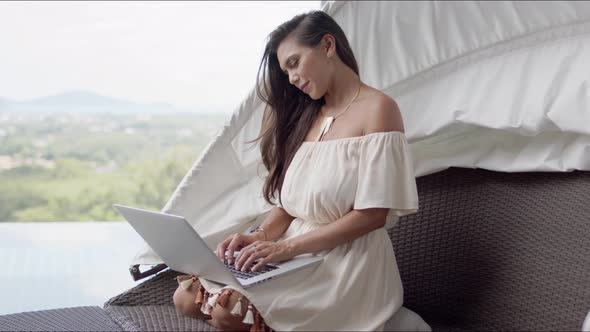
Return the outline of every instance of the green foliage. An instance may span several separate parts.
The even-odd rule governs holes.
[[[154,210],[161,210],[191,166],[212,138],[211,128],[221,128],[228,115],[208,117],[190,115],[173,117],[147,123],[129,118],[109,118],[103,121],[125,123],[124,128],[137,128],[133,135],[117,132],[106,134],[102,132],[90,134],[68,126],[56,126],[50,122],[46,127],[38,123],[31,124],[31,128],[21,128],[20,133],[34,133],[35,137],[8,137],[8,141],[17,142],[24,148],[18,150],[15,143],[3,152],[11,151],[14,158],[25,154],[40,157],[53,156],[53,168],[43,168],[39,166],[25,165],[0,172],[0,221],[104,221],[123,220],[111,205],[116,203]],[[35,147],[30,143],[44,137],[52,143]],[[193,135],[177,135],[182,129],[186,132],[189,127]]]
[[[0,179],[0,220],[5,221],[18,220],[16,214],[20,211],[32,206],[41,206],[46,205],[47,201],[43,194],[31,179],[18,181],[14,177],[10,178],[3,176]]]
[[[92,171],[91,167],[88,162],[83,161],[75,159],[62,159],[56,161],[55,167],[51,173],[54,179],[66,179],[80,177],[88,176]]]
[[[29,148],[29,140],[25,137],[16,137],[9,140],[6,139],[0,140],[0,154],[5,155],[12,155],[20,152],[24,150]]]

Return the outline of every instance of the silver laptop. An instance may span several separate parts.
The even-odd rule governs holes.
[[[300,255],[280,263],[270,263],[254,272],[250,270],[244,272],[235,270],[233,264],[227,263],[227,259],[223,263],[219,258],[187,221],[184,217],[114,204],[115,208],[131,225],[137,232],[160,257],[168,267],[176,271],[201,277],[219,283],[247,288],[302,268],[322,261],[323,257],[307,254]],[[239,251],[235,251],[234,258],[238,255]]]

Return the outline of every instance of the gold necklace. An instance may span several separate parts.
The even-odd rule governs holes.
[[[359,87],[357,92],[354,97],[349,103],[343,111],[334,116],[326,117],[320,109],[320,111],[321,115],[325,118],[323,123],[322,125],[322,129],[316,140],[317,141],[321,140],[326,133],[328,132],[336,118],[340,117],[340,116],[348,110],[350,106],[358,96],[360,92],[361,87],[360,80],[359,83]]]

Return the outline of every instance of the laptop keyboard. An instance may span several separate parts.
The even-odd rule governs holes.
[[[234,276],[244,279],[248,279],[259,275],[273,270],[278,269],[278,267],[269,265],[268,264],[263,266],[256,271],[252,272],[251,270],[243,271],[235,269],[235,268],[234,264],[229,264],[226,259],[224,263],[224,265],[231,271]]]

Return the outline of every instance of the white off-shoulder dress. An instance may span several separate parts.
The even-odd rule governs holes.
[[[200,278],[203,287],[209,292],[220,292],[225,288],[231,288],[243,294],[256,308],[268,326],[277,331],[312,330],[382,330],[386,321],[403,305],[403,289],[391,241],[385,228],[380,228],[334,248],[315,253],[324,257],[322,263],[302,269],[247,289],[225,286]],[[302,143],[295,155],[286,173],[282,190],[282,207],[295,218],[287,230],[278,241],[298,236],[337,221],[353,209],[380,208],[389,208],[386,227],[390,227],[401,216],[416,212],[418,208],[418,198],[413,164],[405,134],[400,131],[370,133],[362,136]]]

